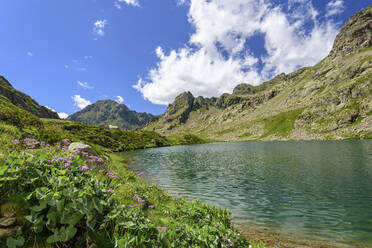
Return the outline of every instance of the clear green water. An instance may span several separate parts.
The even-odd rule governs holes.
[[[145,178],[168,190],[171,194],[205,202],[231,211],[236,221],[248,227],[295,235],[300,237],[320,239],[340,242],[352,245],[363,244],[367,247],[372,247],[372,141],[361,141],[261,142],[226,143],[217,143],[187,146],[178,146],[137,151],[131,154],[133,162],[129,166],[136,172],[144,171]]]

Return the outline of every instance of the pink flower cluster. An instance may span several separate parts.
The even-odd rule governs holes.
[[[222,241],[228,241],[230,246],[233,247],[234,246],[234,242],[230,240],[228,240],[225,236],[224,238],[223,236]]]
[[[133,205],[129,205],[129,208],[137,207],[140,205],[138,204],[145,203],[146,201],[146,200],[139,198],[141,197],[137,194],[134,194],[133,197],[133,199],[138,200],[136,201],[138,202]],[[154,205],[149,205],[148,208],[153,209],[154,209]]]
[[[157,229],[158,227],[159,232],[166,232],[167,228],[167,227],[158,226]]]
[[[114,178],[115,179],[119,177],[117,176],[113,173],[111,171],[107,171],[106,175],[110,177],[110,178]]]

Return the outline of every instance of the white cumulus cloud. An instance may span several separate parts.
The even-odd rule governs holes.
[[[69,115],[66,113],[62,112],[58,113],[57,111],[52,108],[48,106],[43,106],[50,110],[57,113],[60,118],[62,119],[66,119]]]
[[[327,5],[327,16],[331,16],[341,14],[344,10],[344,4],[343,0],[331,0]]]
[[[124,98],[121,96],[116,96],[116,100],[114,100],[120,104],[124,102]]]
[[[94,87],[90,85],[86,82],[77,81],[77,84],[82,87],[86,89],[93,89]]]
[[[76,106],[81,109],[85,108],[86,107],[92,103],[90,101],[83,98],[79,95],[74,95],[75,96],[72,96],[73,101],[74,99],[74,106]]]
[[[62,113],[57,113],[61,119],[66,119],[69,115],[67,113],[61,112]]]
[[[33,56],[33,53],[31,52],[27,52],[27,55],[31,57]]]
[[[108,22],[106,21],[108,20],[97,20],[94,24],[93,30],[93,34],[97,35],[98,36],[103,36],[105,35],[105,31],[104,30]]]
[[[154,68],[150,69],[146,77],[140,78],[134,88],[141,92],[144,98],[156,104],[167,105],[179,94],[185,91],[191,91],[194,95],[211,96],[217,96],[225,92],[231,92],[236,85],[241,83],[258,84],[282,72],[288,73],[300,67],[312,65],[328,54],[338,30],[338,26],[330,19],[320,21],[319,14],[312,4],[311,0],[289,0],[287,5],[275,5],[271,0],[189,0],[188,4],[189,8],[188,19],[195,31],[191,35],[188,43],[184,47],[166,52],[161,47],[157,47],[155,51],[159,61]],[[250,45],[250,39],[257,36],[263,37],[265,54],[255,56]]]
[[[114,6],[118,9],[120,9],[118,10],[122,9],[121,3],[125,3],[125,4],[134,6],[139,7],[140,5],[138,0],[117,0],[114,2]]]

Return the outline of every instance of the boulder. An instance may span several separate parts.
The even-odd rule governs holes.
[[[71,152],[86,152],[92,155],[97,155],[97,152],[90,146],[86,144],[79,142],[74,142],[69,145],[68,151]]]

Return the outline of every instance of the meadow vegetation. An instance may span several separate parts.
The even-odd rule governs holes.
[[[181,134],[167,138],[151,131],[109,129],[104,126],[95,126],[61,120],[41,119],[6,101],[0,100],[0,185],[0,218],[7,221],[9,225],[0,228],[9,234],[0,233],[0,247],[221,247],[248,247],[252,245],[242,235],[238,227],[232,221],[231,214],[227,211],[198,202],[194,202],[172,197],[159,187],[144,181],[141,177],[142,173],[137,175],[126,167],[122,157],[114,152],[179,144],[202,143],[206,142],[195,135]],[[98,152],[94,155],[80,150],[71,151],[67,148],[71,142],[82,142],[90,145]],[[263,247],[256,244],[252,247]]]
[[[66,138],[52,146],[31,138],[27,138],[23,140],[13,139],[8,152],[1,155],[0,162],[0,195],[1,216],[11,216],[16,219],[12,236],[0,241],[1,246],[18,247],[162,247],[249,247],[250,243],[244,238],[231,219],[231,215],[228,211],[209,206],[199,202],[192,202],[171,197],[163,190],[142,180],[141,173],[136,175],[125,167],[121,157],[113,153],[108,160],[81,151],[70,152],[67,148],[70,141]]]

